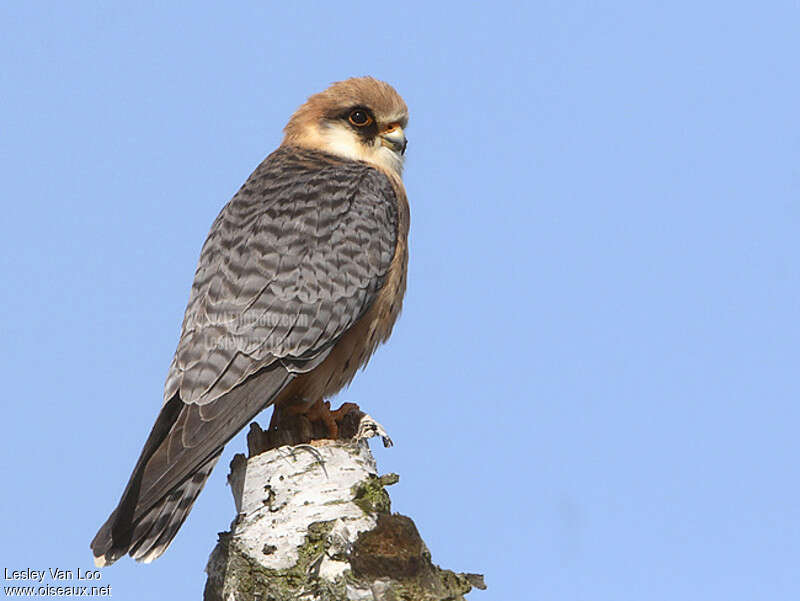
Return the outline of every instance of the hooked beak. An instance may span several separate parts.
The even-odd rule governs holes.
[[[386,130],[379,134],[381,140],[381,144],[393,151],[403,155],[407,146],[407,141],[403,129],[396,123],[392,123]]]

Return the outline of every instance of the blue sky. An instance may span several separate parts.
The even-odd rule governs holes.
[[[392,492],[395,510],[414,518],[437,563],[447,568],[485,573],[489,590],[472,592],[471,600],[557,599],[561,600],[800,599],[799,381],[800,85],[799,4],[589,2],[494,3],[209,4],[7,2],[0,9],[0,169],[4,215],[0,245],[0,314],[3,434],[0,440],[0,568],[91,568],[89,542],[116,502],[156,414],[200,248],[213,218],[262,158],[278,145],[287,118],[308,95],[348,76],[370,74],[394,84],[411,110],[406,184],[412,207],[411,262],[406,306],[392,338],[338,400],[356,400],[391,431],[396,447],[375,450],[381,469],[402,475]],[[201,598],[207,555],[235,512],[224,478],[231,455],[245,448],[242,435],[234,439],[168,553],[148,567],[123,559],[102,573],[117,599]]]

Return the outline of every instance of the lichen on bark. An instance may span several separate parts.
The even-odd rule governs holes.
[[[380,477],[373,475],[369,476],[352,487],[353,499],[351,500],[367,514],[374,514],[389,513],[391,509],[391,501],[388,493],[384,487],[395,483],[400,480],[396,474],[387,474]]]
[[[203,601],[250,601],[257,599],[268,601],[294,601],[309,588],[309,592],[317,586],[310,567],[324,552],[326,540],[333,522],[317,522],[309,525],[305,543],[297,549],[298,553],[297,563],[288,569],[280,570],[268,568],[260,564],[243,549],[239,548],[230,533],[220,533],[217,546],[212,553],[207,569],[208,576]],[[344,597],[330,596],[315,597],[322,601],[333,601]]]

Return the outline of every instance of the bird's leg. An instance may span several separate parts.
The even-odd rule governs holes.
[[[338,427],[339,435],[341,438],[350,439],[356,437],[359,430],[360,423],[362,419],[366,414],[362,412],[358,405],[354,403],[347,402],[342,404],[338,409],[331,413]]]
[[[355,403],[345,402],[337,409],[331,412],[331,414],[337,423],[341,421],[345,416],[351,412],[356,411],[360,412],[360,407]]]
[[[282,404],[274,409],[269,428],[270,440],[284,444],[296,444],[316,439],[329,439],[350,438],[354,436],[358,430],[358,424],[363,414],[355,403],[344,403],[336,410],[331,410],[330,402],[320,399],[310,403],[307,399],[298,399],[292,402]]]
[[[333,414],[330,409],[330,402],[326,401],[318,400],[304,413],[307,419],[313,424],[318,421],[322,422],[328,430],[328,435],[323,438],[338,439],[339,435],[339,429]]]
[[[357,433],[360,420],[365,414],[362,412],[357,404],[348,402],[342,404],[338,409],[331,411],[329,402],[320,403],[315,409],[319,413],[315,413],[328,429],[328,434],[327,438],[336,439],[346,439],[353,438]]]

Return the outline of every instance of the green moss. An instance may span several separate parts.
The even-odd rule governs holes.
[[[399,482],[400,478],[398,474],[394,473],[388,473],[380,476],[380,482],[384,487],[393,485]]]
[[[425,578],[397,582],[394,591],[398,600],[407,601],[465,601],[464,596],[471,591],[473,585],[465,575],[455,573],[449,570],[444,570],[434,565],[430,574]]]
[[[465,601],[464,597],[473,587],[486,588],[480,576],[443,570],[434,564],[412,521],[408,518],[396,514],[379,517],[379,527],[361,534],[349,559],[355,570],[348,570],[332,583],[317,577],[315,569],[324,552],[333,521],[311,523],[304,543],[298,550],[298,562],[287,570],[266,569],[247,557],[233,542],[229,533],[223,533],[209,563],[209,573],[215,575],[207,581],[204,601],[230,601],[232,593],[234,601],[296,601],[297,597],[308,595],[319,601],[341,601],[347,598],[346,585],[369,591],[378,580],[386,586],[381,598],[399,601]]]
[[[385,489],[383,479],[371,474],[368,478],[354,485],[351,489],[353,496],[353,502],[368,515],[379,514],[388,514],[391,510],[391,501],[389,496]]]
[[[315,578],[314,566],[321,558],[325,550],[327,537],[331,530],[334,521],[310,523],[304,544],[298,548],[298,559],[293,567],[283,570],[267,569],[252,560],[237,546],[228,533],[221,534],[219,542],[209,563],[224,562],[224,570],[215,570],[220,574],[219,582],[214,582],[210,577],[207,583],[204,597],[205,601],[227,601],[232,590],[236,600],[289,601],[296,599],[299,590],[314,591],[321,587],[330,591],[320,590],[320,600],[333,600],[342,598],[344,583],[328,583]],[[223,580],[226,585],[226,591],[222,590]]]

